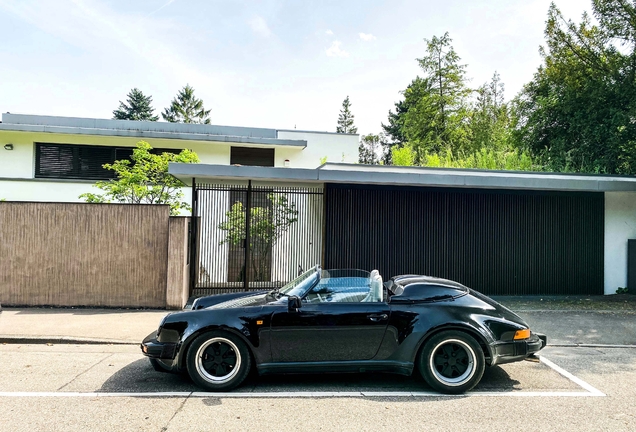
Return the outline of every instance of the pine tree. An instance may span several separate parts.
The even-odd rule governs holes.
[[[342,108],[339,115],[338,120],[337,133],[344,133],[355,134],[357,133],[357,129],[354,124],[354,116],[350,110],[351,104],[348,95],[344,100],[342,104]]]
[[[127,99],[126,103],[120,101],[119,109],[113,111],[113,118],[121,120],[154,121],[158,121],[158,116],[153,115],[155,110],[152,106],[152,96],[144,96],[143,92],[136,88],[133,88],[127,95]]]
[[[210,124],[210,120],[209,115],[212,110],[205,110],[201,99],[197,99],[194,95],[194,88],[188,85],[179,91],[177,95],[172,101],[170,107],[164,109],[162,116],[165,121],[176,123],[187,123]]]

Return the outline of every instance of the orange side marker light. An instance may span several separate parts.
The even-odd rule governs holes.
[[[530,329],[523,329],[525,330],[520,330],[516,331],[513,339],[515,340],[526,339],[530,338],[530,333],[531,335]]]

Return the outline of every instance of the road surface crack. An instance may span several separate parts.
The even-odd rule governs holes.
[[[161,432],[166,432],[168,429],[169,425],[174,418],[175,418],[177,414],[181,412],[185,404],[191,396],[193,394],[191,393],[187,396],[186,396],[178,408],[171,417],[168,421],[164,427],[162,427]]]
[[[71,384],[72,383],[78,378],[86,373],[92,369],[96,366],[113,356],[114,354],[113,355],[112,353],[97,361],[97,362],[93,364],[85,370],[79,373],[73,378],[68,382],[56,390],[60,391]]]

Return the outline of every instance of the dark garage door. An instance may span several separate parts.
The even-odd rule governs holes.
[[[423,274],[452,279],[490,295],[569,294],[603,294],[604,193],[566,193],[417,188],[372,187],[349,185],[326,185],[326,219],[325,264],[326,268],[345,268],[378,269],[384,278],[407,273]]]

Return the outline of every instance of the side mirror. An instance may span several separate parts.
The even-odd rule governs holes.
[[[296,296],[289,296],[288,299],[288,311],[291,312],[295,312],[299,309],[301,308],[301,301],[300,297]]]

